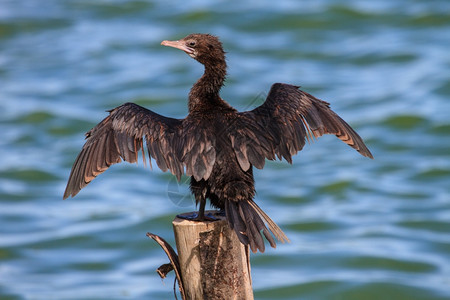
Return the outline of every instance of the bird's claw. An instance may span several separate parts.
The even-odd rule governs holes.
[[[214,216],[216,215],[220,215],[220,212],[216,213],[212,213],[210,212],[206,213],[202,218],[197,211],[192,213],[186,213],[177,215],[176,217],[192,221],[199,221],[197,222],[206,221],[216,221],[220,219]]]

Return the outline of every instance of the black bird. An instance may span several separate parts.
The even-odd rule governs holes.
[[[264,103],[251,111],[239,112],[220,97],[219,93],[226,76],[227,68],[224,49],[218,38],[208,34],[191,34],[178,41],[162,41],[162,45],[180,49],[205,66],[204,74],[191,89],[188,102],[189,114],[183,119],[176,119],[163,116],[133,103],[126,103],[110,111],[108,116],[86,134],[86,141],[72,168],[63,199],[75,195],[98,175],[105,171],[108,167],[123,160],[132,163],[137,162],[139,150],[144,153],[144,139],[150,160],[151,156],[163,172],[168,170],[180,180],[183,173],[191,177],[190,188],[200,206],[197,220],[206,219],[204,214],[206,199],[209,198],[212,206],[224,210],[229,224],[243,244],[249,245],[253,252],[265,250],[262,233],[273,247],[277,247],[269,229],[280,242],[289,241],[284,233],[253,200],[255,195],[253,168],[263,169],[266,160],[284,159],[292,164],[292,156],[302,149],[306,142],[326,134],[333,134],[364,156],[374,158],[360,136],[323,101],[301,90],[296,86],[280,83],[273,84]]]

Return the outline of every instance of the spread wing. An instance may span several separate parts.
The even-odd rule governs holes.
[[[188,175],[193,176],[198,180],[209,177],[215,160],[214,140],[205,133],[200,127],[196,129],[183,120],[165,117],[132,103],[127,103],[110,111],[109,115],[85,135],[87,140],[73,165],[64,195],[64,199],[70,196],[75,196],[79,191],[110,166],[123,160],[132,163],[137,162],[140,149],[144,153],[144,139],[146,143],[150,162],[152,156],[162,171],[170,170],[179,180],[186,169]],[[143,159],[145,165],[145,155]]]
[[[329,103],[322,101],[292,85],[277,83],[273,84],[265,102],[260,106],[251,111],[239,113],[237,130],[230,135],[231,141],[238,160],[242,168],[246,170],[252,165],[258,168],[263,168],[266,158],[271,160],[284,158],[292,164],[292,157],[304,147],[306,140],[311,140],[326,134],[334,134],[341,140],[356,150],[362,155],[370,158],[374,158],[361,138],[352,128],[329,107]]]

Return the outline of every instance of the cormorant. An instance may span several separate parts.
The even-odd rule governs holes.
[[[265,224],[279,241],[289,241],[284,233],[253,200],[255,195],[253,168],[263,169],[266,160],[284,159],[292,164],[292,156],[302,149],[306,141],[327,134],[333,134],[364,156],[374,158],[360,136],[323,101],[292,85],[281,83],[273,84],[264,103],[251,111],[239,112],[222,99],[219,94],[227,73],[225,54],[221,43],[217,37],[207,34],[191,34],[178,41],[162,41],[162,45],[180,49],[199,62],[204,65],[204,74],[194,85],[189,94],[188,106],[189,112],[185,119],[168,118],[133,103],[126,103],[109,111],[109,115],[85,135],[87,140],[73,165],[63,199],[75,195],[98,175],[105,171],[108,167],[123,160],[132,163],[137,162],[139,150],[143,152],[145,140],[149,158],[154,158],[160,170],[168,170],[180,180],[183,173],[191,177],[190,188],[200,206],[197,220],[206,219],[204,214],[206,199],[209,198],[212,206],[224,210],[229,224],[243,244],[249,245],[253,252],[265,250],[262,233],[273,248],[277,245]]]

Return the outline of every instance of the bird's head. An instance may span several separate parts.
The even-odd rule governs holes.
[[[205,65],[210,64],[214,64],[222,62],[225,62],[225,53],[223,49],[222,44],[219,39],[215,36],[208,34],[191,34],[180,40],[174,41],[168,41],[166,40],[161,43],[161,45],[173,47],[182,50],[190,56]]]

